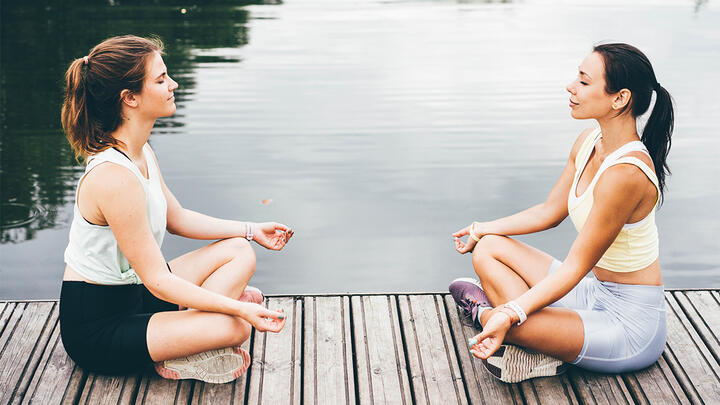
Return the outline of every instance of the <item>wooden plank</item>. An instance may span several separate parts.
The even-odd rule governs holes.
[[[576,367],[572,367],[568,372],[568,376],[581,403],[586,404],[604,404],[608,405],[619,404],[633,404],[634,402],[628,388],[620,375],[602,374],[580,369]]]
[[[303,370],[304,404],[355,404],[354,366],[352,359],[352,347],[350,323],[350,306],[348,297],[308,297],[303,300],[304,316],[304,366]]]
[[[571,384],[567,375],[560,376],[537,378],[519,383],[519,386],[528,405],[535,404],[547,404],[551,405],[558,404],[571,404],[575,405],[580,403],[573,390]]]
[[[668,304],[667,317],[668,340],[667,344],[671,351],[672,356],[667,357],[668,362],[687,395],[693,400],[697,397],[701,402],[710,403],[717,401],[720,396],[720,379],[718,375],[720,367],[696,332],[671,293],[666,292],[666,299]]]
[[[649,367],[632,373],[628,373],[624,375],[624,379],[632,395],[635,399],[637,403],[646,404],[687,404],[691,403],[672,371],[666,360],[666,353],[658,361]]]
[[[22,404],[73,404],[79,399],[81,392],[80,388],[87,374],[73,362],[67,354],[62,344],[59,323],[56,323],[50,340],[35,373],[31,379],[31,383],[23,399]]]
[[[715,358],[716,362],[720,362],[720,304],[713,297],[709,291],[693,291],[691,292],[675,292],[673,295],[676,299],[705,345]]]
[[[480,333],[464,315],[461,309],[457,307],[451,295],[445,295],[444,300],[448,310],[450,326],[455,344],[458,349],[458,355],[460,362],[460,369],[467,387],[469,402],[473,404],[509,403],[518,404],[524,403],[518,391],[512,389],[513,385],[501,382],[486,370],[481,361],[471,354],[467,345],[468,340]]]
[[[102,403],[105,404],[126,404],[135,402],[135,398],[140,378],[137,374],[133,375],[113,376],[100,375],[90,372],[87,377],[78,404],[85,404],[89,405]]]
[[[6,404],[11,403],[20,403],[30,382],[30,378],[33,374],[48,341],[57,318],[57,312],[55,302],[39,302],[20,305],[15,310],[9,321],[3,337],[4,342],[0,345],[3,349],[0,355],[0,362],[3,366],[0,375],[0,403]]]
[[[253,364],[251,364],[250,383],[248,398],[248,405],[264,404],[299,404],[301,400],[301,363],[302,349],[301,345],[302,331],[302,301],[294,298],[267,298],[266,303],[267,307],[274,310],[282,308],[288,317],[285,327],[280,333],[262,333],[254,332]]]
[[[416,402],[421,404],[425,403],[434,404],[438,403],[449,404],[453,403],[464,404],[468,402],[454,347],[445,313],[444,303],[442,297],[430,295],[422,296],[408,296],[404,295],[398,297],[399,304],[413,387]]]
[[[352,304],[353,324],[357,364],[358,398],[360,404],[400,404],[405,405],[413,403],[405,356],[399,319],[396,298],[392,296],[352,296]]]
[[[0,336],[2,336],[4,331],[5,326],[9,318],[17,305],[16,303],[12,302],[0,302]]]
[[[224,384],[211,384],[195,381],[193,392],[192,401],[192,405],[205,404],[226,404],[239,405],[244,404],[247,390],[248,379],[249,371],[244,374],[244,375],[230,383]],[[251,339],[248,339],[240,346],[251,354]]]
[[[147,370],[139,379],[139,385],[136,400],[129,400],[134,403],[151,405],[156,404],[186,404],[190,402],[190,394],[194,385],[200,383],[194,380],[171,380],[162,378],[153,370]],[[132,398],[123,395],[119,402],[122,403],[128,403],[127,398]]]

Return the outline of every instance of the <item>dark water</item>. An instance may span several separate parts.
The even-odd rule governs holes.
[[[661,259],[666,285],[679,287],[720,286],[720,216],[717,212],[720,138],[717,129],[720,59],[720,10],[716,2],[644,1],[630,5],[600,1],[571,2],[333,1],[309,0],[257,5],[229,0],[195,4],[178,1],[39,2],[2,1],[0,187],[0,298],[57,298],[76,182],[82,169],[76,164],[58,123],[66,65],[106,37],[128,33],[160,36],[166,45],[165,63],[181,87],[176,93],[176,115],[158,122],[151,138],[166,181],[184,206],[216,216],[257,221],[276,220],[292,225],[298,234],[282,253],[257,250],[259,263],[253,283],[270,293],[443,290],[454,277],[471,275],[470,258],[454,253],[449,234],[473,220],[487,220],[518,211],[542,200],[560,173],[575,136],[590,123],[570,119],[564,87],[594,42],[611,40],[633,43],[645,51],[653,62],[660,82],[671,92],[677,104],[676,131],[669,163],[673,171],[666,200],[657,217],[661,238]],[[520,238],[563,259],[576,234],[568,220],[556,229]],[[204,244],[169,235],[162,249],[169,259]]]

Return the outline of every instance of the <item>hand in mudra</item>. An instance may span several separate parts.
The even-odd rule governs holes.
[[[471,341],[470,348],[471,353],[476,357],[482,359],[487,359],[501,346],[507,333],[511,326],[511,320],[508,314],[497,309],[492,310],[490,317],[484,327],[482,332],[474,337]]]
[[[452,235],[454,242],[456,251],[462,254],[469,252],[473,250],[477,242],[477,240],[472,237],[473,234],[477,238],[483,237],[478,231],[476,223],[472,224],[453,233]],[[468,235],[467,241],[465,243],[461,238]],[[475,225],[475,228],[472,227]],[[473,233],[471,236],[472,231]]]
[[[263,223],[256,223],[253,230],[254,232],[253,240],[255,241],[260,245],[271,250],[281,250],[293,235],[293,230],[289,227],[285,225],[273,222],[267,222]]]

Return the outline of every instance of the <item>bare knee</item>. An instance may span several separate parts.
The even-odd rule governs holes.
[[[244,238],[238,237],[232,237],[218,242],[224,248],[224,252],[230,261],[237,259],[247,264],[251,271],[254,272],[256,264],[256,255],[249,241]]]
[[[475,270],[479,277],[487,276],[488,265],[490,262],[496,260],[495,256],[499,247],[507,238],[503,236],[493,235],[485,235],[477,243],[472,254],[472,262]]]

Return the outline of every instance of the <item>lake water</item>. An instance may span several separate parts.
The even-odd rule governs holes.
[[[691,1],[537,1],[507,2],[457,1],[383,1],[307,0],[268,4],[250,4],[228,0],[196,5],[178,2],[110,1],[90,7],[80,1],[42,1],[27,3],[19,1],[2,2],[0,201],[3,230],[0,239],[0,298],[49,298],[58,296],[76,181],[80,172],[59,126],[64,71],[72,59],[86,55],[93,44],[117,34],[158,35],[166,42],[168,72],[179,82],[176,115],[158,122],[151,138],[167,183],[184,206],[219,217],[288,223],[297,234],[283,252],[269,252],[257,246],[258,266],[252,283],[269,293],[347,292],[444,290],[453,278],[473,274],[469,256],[455,253],[449,234],[475,220],[488,220],[519,211],[543,200],[561,171],[577,133],[594,123],[570,119],[565,87],[595,42],[626,41],[647,52],[659,79],[676,100],[676,122],[666,200],[657,217],[661,240],[660,260],[667,287],[720,287],[719,138],[716,121],[720,113],[720,9],[717,2]],[[556,229],[519,238],[562,259],[577,234],[568,219]],[[206,244],[168,235],[162,250],[169,259]]]

